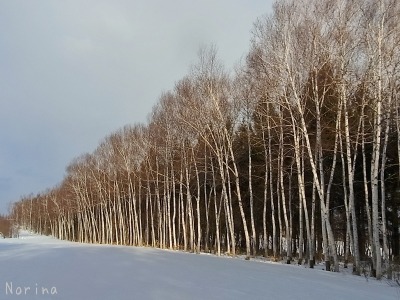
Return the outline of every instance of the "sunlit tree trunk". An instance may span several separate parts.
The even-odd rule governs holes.
[[[289,217],[288,217],[290,206],[288,209],[286,202],[286,197],[284,181],[284,175],[283,171],[284,167],[284,142],[283,127],[280,123],[280,130],[279,159],[280,161],[278,169],[279,169],[279,190],[280,196],[282,203],[282,207],[285,225],[285,229],[286,251],[286,263],[289,265],[292,259],[291,238],[290,232],[291,234],[291,225],[289,221]],[[282,114],[280,119],[282,120]]]

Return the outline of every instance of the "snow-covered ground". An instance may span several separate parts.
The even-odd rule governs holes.
[[[90,245],[61,241],[48,237],[33,235],[23,232],[18,239],[0,239],[0,299],[162,299],[305,299],[309,300],[318,299],[364,299],[400,299],[400,287],[392,287],[385,281],[367,280],[363,277],[354,276],[344,273],[333,273],[320,270],[312,270],[301,266],[266,263],[206,255],[200,255],[154,249],[122,246]]]

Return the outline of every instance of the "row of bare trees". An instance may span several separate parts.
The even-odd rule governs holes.
[[[11,220],[6,216],[0,215],[0,238],[12,237],[13,235],[13,224]]]
[[[359,273],[361,261],[371,259],[376,277],[381,278],[383,271],[382,264],[400,257],[398,207],[400,203],[400,130],[399,87],[400,3],[395,0],[306,0],[302,1],[282,0],[275,3],[272,15],[261,18],[255,23],[250,50],[244,63],[232,74],[226,72],[217,58],[215,48],[201,49],[197,63],[186,77],[177,82],[173,89],[161,95],[146,125],[127,126],[107,137],[93,153],[80,156],[68,166],[66,177],[60,185],[35,196],[24,197],[13,206],[12,214],[19,224],[37,231],[80,242],[141,245],[198,252],[211,250],[217,254],[244,252],[247,258],[261,253],[276,259],[285,256],[288,263],[295,257],[313,267],[316,259],[325,260],[327,269],[338,270],[340,260],[353,262],[354,273]]]

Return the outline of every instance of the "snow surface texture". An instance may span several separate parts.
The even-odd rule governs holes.
[[[333,273],[315,269],[311,270],[301,266],[266,263],[206,255],[201,255],[148,248],[122,246],[92,245],[62,241],[49,237],[32,235],[24,231],[18,239],[0,239],[0,299],[169,299],[324,299],[364,299],[400,299],[400,287],[390,287],[385,281],[368,280],[344,273]]]

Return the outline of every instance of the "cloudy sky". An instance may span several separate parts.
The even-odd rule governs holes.
[[[271,11],[273,0],[204,0],[200,1],[176,0],[115,0],[111,1],[93,0],[6,0],[0,2],[0,213],[6,213],[10,202],[19,200],[21,196],[40,192],[59,183],[65,174],[65,168],[74,157],[94,150],[102,138],[126,124],[146,121],[147,117],[162,91],[173,88],[174,83],[188,73],[190,65],[196,62],[199,46],[213,44],[217,46],[219,55],[228,68],[232,68],[247,52],[253,24],[256,18]]]

